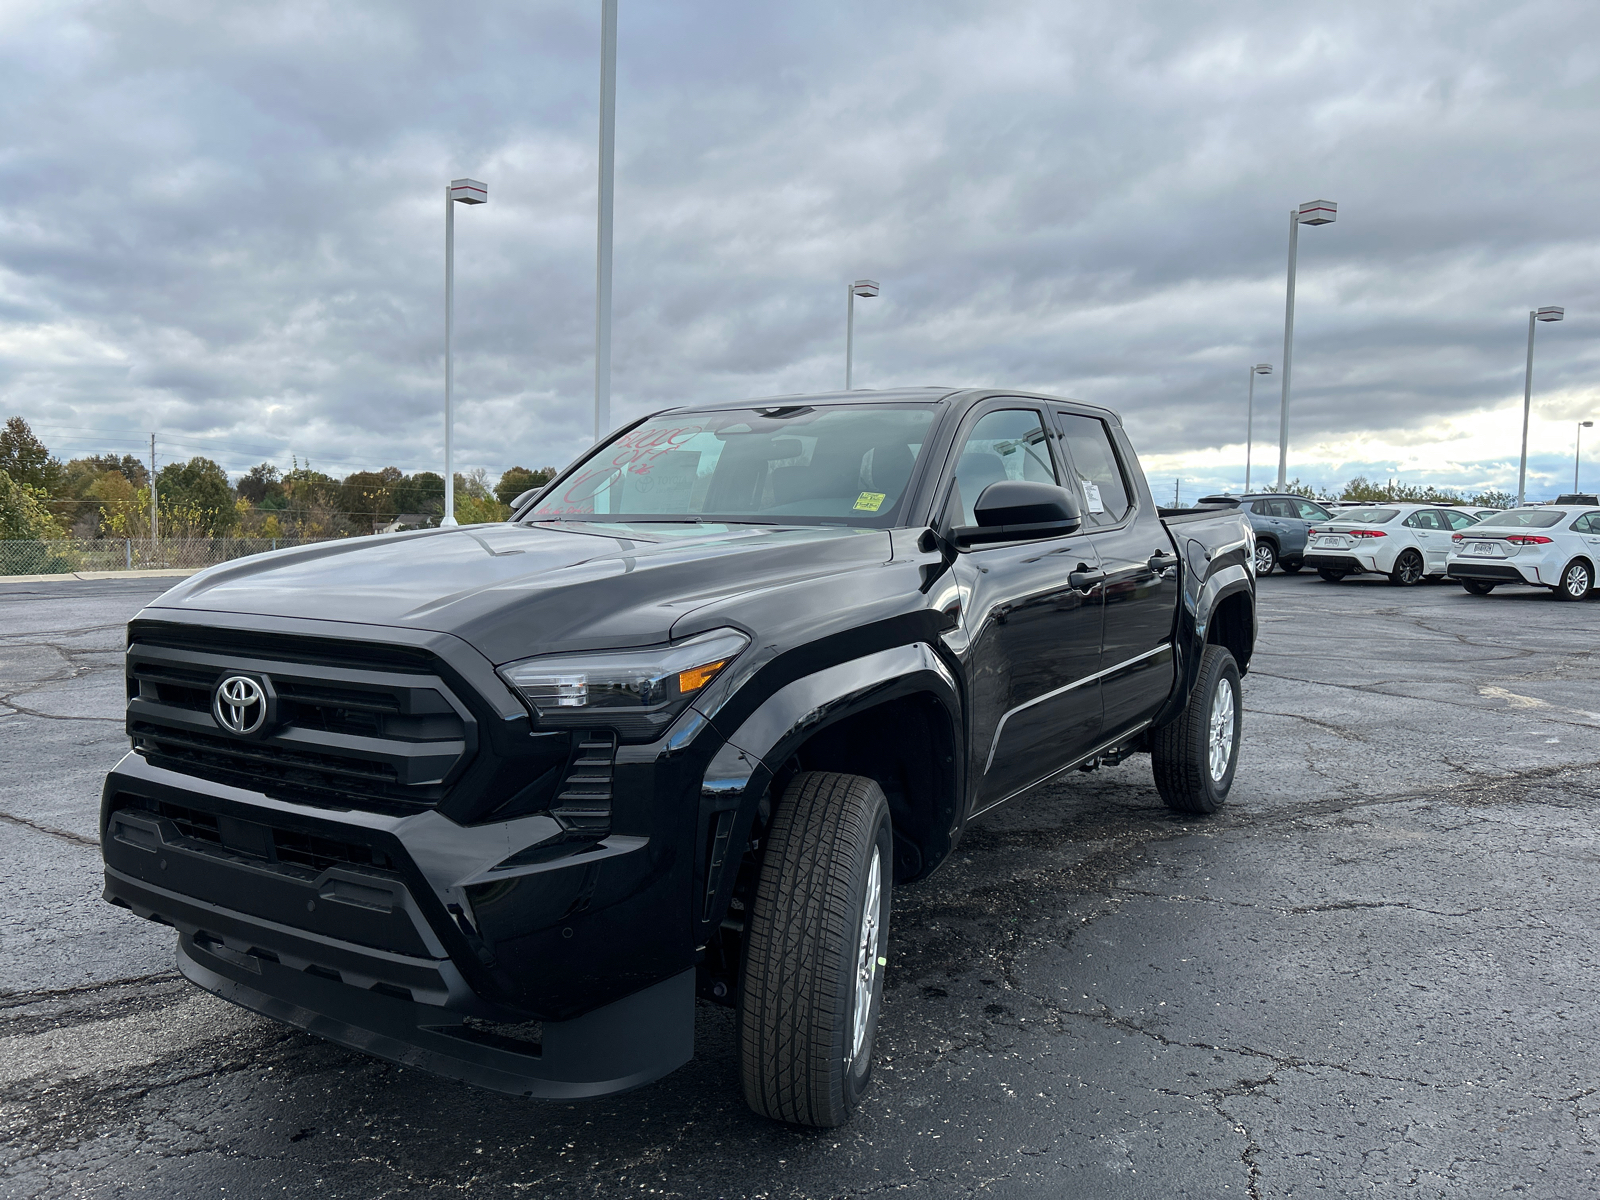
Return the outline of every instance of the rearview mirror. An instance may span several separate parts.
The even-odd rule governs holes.
[[[987,486],[979,496],[973,510],[977,525],[957,528],[953,532],[954,540],[961,545],[1037,539],[1066,535],[1077,531],[1083,522],[1076,497],[1068,490],[1053,484],[1020,480],[1001,480]]]

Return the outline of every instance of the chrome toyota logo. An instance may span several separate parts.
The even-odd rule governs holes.
[[[213,712],[220,725],[233,734],[244,736],[255,733],[263,727],[268,717],[268,697],[261,684],[256,679],[246,676],[237,675],[224,678],[216,687],[213,702]]]

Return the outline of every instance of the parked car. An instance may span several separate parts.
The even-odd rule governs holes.
[[[1467,514],[1458,510],[1418,504],[1386,503],[1345,510],[1313,529],[1304,564],[1317,570],[1323,581],[1338,582],[1349,576],[1368,573],[1385,574],[1395,586],[1412,586],[1428,578],[1441,579],[1446,576],[1452,533],[1475,524]]]
[[[145,608],[128,628],[126,721],[133,747],[105,780],[101,820],[106,899],[177,930],[179,968],[192,982],[237,1004],[367,1053],[516,1095],[565,1099],[613,1093],[656,1080],[692,1056],[696,998],[738,1009],[738,1074],[756,1112],[806,1126],[840,1125],[867,1088],[881,1004],[892,892],[946,860],[972,817],[1048,780],[1148,751],[1158,793],[1181,812],[1214,812],[1230,791],[1240,746],[1241,683],[1257,633],[1250,524],[1230,509],[1158,510],[1118,416],[1102,407],[1006,391],[910,389],[783,398],[661,412],[621,429],[515,507],[511,521],[353,539],[257,556],[198,573]]]
[[[1325,506],[1296,495],[1267,493],[1237,496],[1227,495],[1204,497],[1198,503],[1202,505],[1233,505],[1248,516],[1255,535],[1255,567],[1258,578],[1269,574],[1279,565],[1288,573],[1297,573],[1302,569],[1308,529],[1315,523],[1328,520],[1331,514]]]
[[[1447,573],[1473,595],[1487,595],[1499,584],[1525,584],[1549,587],[1560,600],[1584,600],[1594,591],[1600,562],[1600,507],[1584,508],[1538,506],[1502,511],[1454,535]]]

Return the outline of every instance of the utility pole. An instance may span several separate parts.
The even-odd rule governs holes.
[[[611,384],[611,354],[614,166],[615,144],[617,0],[602,0],[601,86],[599,132],[599,191],[597,221],[597,284],[595,398],[595,441],[599,441],[608,430]]]
[[[1180,488],[1181,478],[1175,478],[1174,500],[1173,507],[1176,508],[1181,507],[1180,502]]]
[[[156,435],[152,432],[151,439],[150,462],[150,506],[152,555],[154,559],[158,535],[158,512],[156,482]]]

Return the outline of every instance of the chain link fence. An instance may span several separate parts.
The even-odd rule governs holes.
[[[75,572],[162,569],[198,569],[272,550],[311,544],[332,539],[250,538],[159,539],[67,539],[51,540],[0,540],[0,577],[11,575],[62,574]]]

